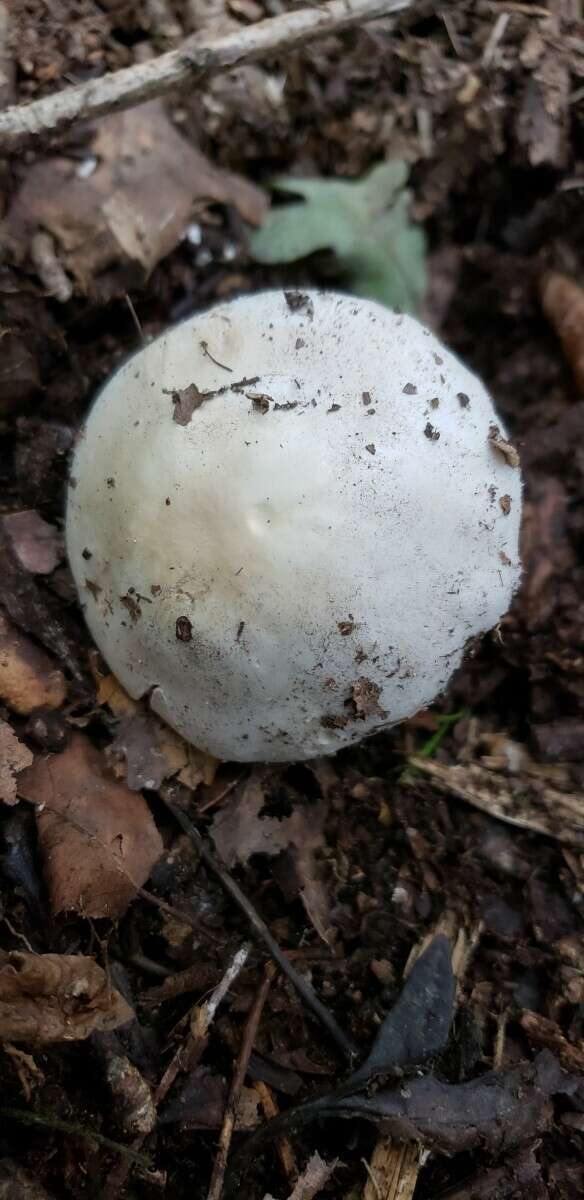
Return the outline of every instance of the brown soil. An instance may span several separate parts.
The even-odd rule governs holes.
[[[437,708],[335,760],[333,778],[302,765],[261,777],[266,816],[280,820],[325,805],[315,855],[330,925],[327,945],[301,902],[306,866],[284,847],[271,857],[249,850],[231,869],[274,935],[363,1054],[397,994],[409,952],[447,911],[475,937],[449,1048],[438,1064],[441,1077],[456,1082],[529,1059],[547,1044],[572,1072],[584,1065],[582,789],[584,784],[584,400],[539,302],[538,281],[550,266],[581,282],[584,272],[584,85],[584,27],[581,0],[549,0],[544,4],[464,0],[439,6],[422,2],[393,27],[382,21],[266,64],[241,84],[223,80],[165,104],[179,131],[219,166],[261,184],[278,172],[356,177],[385,155],[404,156],[412,165],[413,210],[429,237],[431,282],[426,319],[488,384],[521,458],[526,488],[523,585],[510,614],[478,647]],[[0,808],[0,966],[5,950],[89,956],[104,966],[138,1016],[129,1027],[76,1042],[0,1051],[1,1107],[21,1111],[0,1121],[0,1171],[12,1172],[4,1196],[44,1196],[43,1190],[16,1190],[16,1163],[54,1198],[115,1197],[120,1156],[109,1146],[51,1126],[54,1117],[127,1146],[133,1138],[107,1068],[114,1053],[127,1056],[141,1080],[155,1086],[187,1031],[184,1018],[220,979],[233,952],[250,936],[248,924],[176,829],[155,788],[145,792],[167,849],[146,884],[156,897],[193,918],[198,930],[140,896],[119,921],[51,913],[38,831],[29,804]],[[138,340],[132,312],[115,277],[101,296],[76,293],[64,304],[47,296],[30,260],[29,246],[11,244],[0,269],[5,388],[0,399],[0,471],[3,513],[32,510],[61,530],[68,455],[92,394]],[[143,4],[122,0],[12,0],[8,58],[15,68],[13,99],[25,101],[159,53],[191,30],[196,3]],[[96,698],[90,643],[65,564],[35,576],[14,565],[12,542],[2,532],[0,605],[49,669],[63,672],[68,699],[0,713],[35,756],[62,750],[79,728],[113,769],[121,719]],[[262,982],[265,953],[258,947],[213,1025],[202,1067],[181,1079],[160,1107],[158,1125],[142,1146],[153,1173],[132,1172],[119,1195],[205,1198],[215,1157],[226,1092],[248,1015]],[[184,240],[143,281],[130,283],[132,303],[146,335],[215,300],[273,282],[294,289],[321,280],[319,261],[271,273],[249,261],[244,222],[233,204],[199,204],[200,246]],[[574,1200],[584,1192],[583,1116],[562,1104],[533,1147],[535,1167],[522,1171],[514,1158],[475,1150],[448,1157],[432,1154],[420,1173],[414,1200],[459,1195]],[[339,1086],[347,1065],[292,987],[277,976],[268,994],[245,1086],[264,1079],[280,1109]],[[309,1127],[291,1142],[301,1168],[312,1149],[341,1163],[321,1194],[335,1200],[359,1198],[377,1135],[371,1124],[333,1121]],[[239,802],[246,774],[223,766],[214,782],[180,794],[202,832],[225,806]],[[276,1153],[268,1149],[253,1165],[242,1194],[256,1200],[292,1192]],[[0,170],[4,213],[36,158],[29,152]],[[288,8],[275,0],[234,0],[227,14],[241,23]],[[568,836],[551,798],[561,792],[579,806],[579,833]],[[91,131],[76,130],[51,149],[85,160]],[[497,819],[499,789],[503,788],[511,818],[526,828]],[[545,815],[547,833],[534,831],[529,800]],[[483,812],[460,797],[483,789]],[[406,761],[425,748],[429,754],[415,774]],[[159,988],[173,978],[176,993],[162,1001]],[[23,1124],[22,1111],[38,1115],[40,1124]],[[183,992],[176,976],[191,971]]]

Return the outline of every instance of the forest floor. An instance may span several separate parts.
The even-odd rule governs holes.
[[[581,0],[442,0],[231,72],[123,118],[77,127],[0,165],[3,252],[0,264],[0,702],[0,1022],[0,1198],[207,1197],[238,1055],[246,1076],[236,1105],[235,1149],[271,1114],[340,1087],[349,1067],[341,1048],[280,968],[266,972],[270,952],[256,940],[203,1038],[200,1009],[252,934],[249,918],[173,818],[169,803],[188,813],[278,943],[362,1057],[402,988],[406,964],[441,929],[452,939],[459,982],[449,1046],[422,1068],[452,1086],[499,1072],[502,1079],[547,1049],[572,1081],[584,1068],[584,392],[541,305],[541,280],[550,268],[576,281],[584,279],[584,24]],[[64,557],[62,529],[68,457],[91,398],[119,361],[171,322],[217,300],[266,286],[318,286],[321,260],[268,270],[250,259],[247,230],[265,216],[267,183],[276,174],[358,178],[383,157],[404,158],[411,167],[412,214],[427,232],[430,284],[423,317],[485,381],[519,450],[525,479],[524,579],[510,613],[480,644],[436,707],[327,762],[266,770],[214,763],[175,740],[121,692],[92,647]],[[480,1198],[574,1200],[584,1194],[583,1094],[542,1085],[527,1129],[513,1106],[491,1117],[500,1131],[469,1138],[454,1096],[438,1113],[451,1151],[416,1128],[408,1152],[396,1150],[375,1118],[312,1122],[254,1155],[238,1192],[252,1200],[320,1195],[336,1200]],[[171,49],[193,30],[243,27],[288,9],[287,0],[15,0],[0,11],[0,105],[32,100]],[[158,242],[149,238],[162,180],[178,217]],[[130,176],[117,217],[117,241],[103,207],[126,166]],[[133,202],[140,206],[147,236],[128,252]],[[131,847],[125,877],[111,859],[115,838]],[[574,293],[574,319],[584,345],[584,302]],[[145,148],[153,168],[133,177],[133,162]],[[522,1075],[520,1100],[529,1106],[535,1083]],[[159,1086],[178,1051],[177,1079]],[[313,1153],[312,1177],[292,1188]]]

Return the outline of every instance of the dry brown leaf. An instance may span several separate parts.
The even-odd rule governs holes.
[[[141,706],[136,712],[120,721],[118,731],[109,752],[110,757],[124,761],[126,784],[134,791],[143,789],[158,790],[165,779],[175,777],[186,786],[194,790],[202,783],[208,784],[212,783],[219,764],[217,760],[190,745],[177,733]]]
[[[110,674],[101,678],[98,685],[97,698],[98,705],[107,705],[115,716],[124,716],[134,713],[139,706],[138,702],[127,694],[114,675]]]
[[[178,780],[194,791],[201,783],[208,787],[213,783],[220,764],[219,760],[186,742],[181,736],[168,726],[157,720],[157,728],[159,744],[167,766],[167,777],[177,775]]]
[[[275,856],[285,851],[290,851],[300,886],[300,894],[308,916],[321,938],[330,946],[334,939],[328,895],[321,879],[316,854],[324,844],[323,830],[326,811],[325,802],[308,805],[295,805],[291,816],[280,818],[261,815],[266,802],[265,782],[271,777],[255,769],[238,796],[225,803],[216,816],[211,827],[211,834],[216,847],[226,865],[232,866],[237,862],[246,863],[253,854],[260,853]]]
[[[102,119],[88,151],[88,163],[95,159],[95,167],[88,175],[79,170],[79,160],[55,157],[36,163],[29,169],[7,215],[4,229],[14,248],[28,246],[40,226],[54,237],[58,261],[74,278],[83,294],[99,293],[99,274],[112,269],[138,267],[143,277],[183,239],[195,202],[233,204],[245,220],[260,225],[268,205],[264,193],[242,177],[213,166],[204,155],[179,134],[159,101],[154,101]],[[121,278],[116,279],[118,293],[130,285]]]
[[[108,775],[104,757],[83,734],[75,734],[68,748],[61,754],[39,758],[19,779],[18,794],[37,805],[37,821],[40,844],[53,912],[74,911],[93,917],[120,917],[136,895],[136,889],[144,884],[164,847],[145,799]]]
[[[183,1130],[220,1130],[224,1117],[228,1091],[226,1080],[222,1076],[210,1072],[206,1066],[199,1066],[189,1073],[182,1086],[178,1086],[165,1105],[162,1116],[162,1125],[179,1124]],[[235,1115],[235,1130],[241,1131],[254,1129],[259,1123],[259,1097],[255,1088],[243,1086]]]
[[[111,1030],[131,1020],[135,1014],[120,993],[113,989],[104,970],[92,959],[86,956],[50,954],[39,955],[14,950],[0,969],[0,1040],[15,1042],[22,1041],[37,1045],[84,1039],[97,1030]]]
[[[114,715],[125,719],[120,722],[116,738],[109,751],[110,757],[124,758],[126,783],[133,791],[145,788],[157,790],[165,779],[176,776],[181,783],[194,790],[202,783],[209,785],[213,783],[220,761],[190,745],[178,734],[152,714],[143,702],[134,700],[124,690],[114,675],[103,673],[98,653],[90,654],[90,668],[97,687],[97,701],[99,705],[106,705]]]
[[[567,492],[562,482],[553,476],[533,475],[529,498],[525,500],[522,517],[521,546],[521,559],[524,565],[523,593],[525,618],[530,632],[545,628],[548,623],[554,620],[561,578],[574,570],[576,565],[575,553],[567,532],[567,524],[569,505]]]
[[[17,774],[32,764],[33,756],[29,749],[19,741],[8,723],[0,720],[0,800],[9,805],[17,803],[17,783],[16,778]]]
[[[61,671],[54,667],[47,654],[13,626],[6,616],[0,612],[0,697],[13,711],[26,716],[38,707],[57,708],[63,704],[67,690],[64,676]]]
[[[139,703],[127,694],[115,676],[102,667],[102,661],[96,649],[89,652],[89,665],[97,690],[96,698],[98,705],[102,706],[106,705],[115,716],[126,716],[136,712],[139,707]]]
[[[18,512],[7,514],[1,519],[17,558],[23,567],[32,573],[41,574],[51,574],[63,556],[62,538],[56,528],[48,523],[34,510],[24,510]]]

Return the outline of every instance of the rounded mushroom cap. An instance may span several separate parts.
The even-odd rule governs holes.
[[[283,293],[278,290],[226,302],[171,329],[124,364],[97,397],[77,446],[68,496],[67,537],[69,557],[91,632],[113,672],[134,698],[148,693],[152,709],[195,745],[223,759],[289,761],[330,753],[411,715],[441,693],[472,637],[493,627],[507,610],[520,576],[518,549],[522,486],[516,458],[482,384],[418,322],[370,302],[332,293]]]

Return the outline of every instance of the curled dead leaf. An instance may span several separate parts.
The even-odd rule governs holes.
[[[189,744],[177,733],[168,726],[156,720],[159,745],[167,765],[167,778],[176,776],[179,782],[194,791],[201,783],[208,787],[213,783],[220,764],[219,760]]]
[[[93,917],[119,917],[125,912],[161,854],[163,844],[145,799],[108,774],[104,757],[82,734],[75,734],[66,750],[62,754],[41,757],[19,777],[19,795],[37,805],[37,822],[40,845],[53,912],[74,911]]]
[[[9,954],[7,960],[0,969],[0,1040],[15,1042],[22,1041],[39,1045],[84,1039],[97,1030],[111,1030],[133,1019],[133,1011],[119,992],[113,989],[104,971],[93,959],[84,956],[51,954],[40,955],[16,951]]]
[[[17,803],[17,783],[16,778],[19,772],[32,764],[33,756],[29,749],[20,742],[7,722],[0,721],[0,800],[9,805]]]
[[[156,1123],[156,1109],[150,1087],[137,1068],[128,1058],[122,1055],[113,1054],[107,1059],[106,1070],[106,1079],[112,1093],[117,1121],[125,1132],[133,1136],[150,1134]]]

